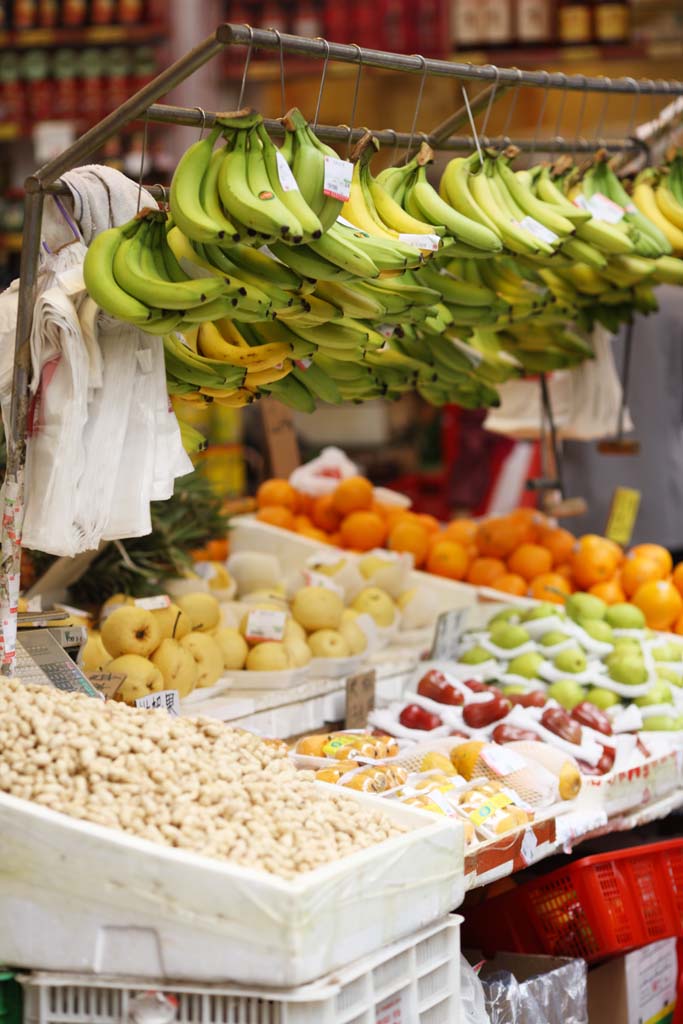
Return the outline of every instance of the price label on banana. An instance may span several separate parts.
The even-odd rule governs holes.
[[[346,202],[350,198],[353,172],[353,163],[326,155],[324,159],[324,171],[323,194]]]
[[[298,191],[299,187],[295,178],[287,162],[279,151],[276,154],[278,177],[282,188],[284,192],[294,191]]]
[[[597,219],[612,224],[620,223],[624,216],[624,209],[618,204],[600,192],[596,192],[586,200],[586,204],[589,212]]]
[[[399,233],[399,240],[404,243],[415,247],[422,250],[437,251],[440,245],[440,239],[437,234],[430,234]]]

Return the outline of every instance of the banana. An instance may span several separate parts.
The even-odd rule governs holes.
[[[679,258],[668,256],[663,256],[655,260],[655,268],[651,278],[654,281],[658,283],[679,285],[683,285],[683,261]]]
[[[652,184],[652,173],[649,169],[642,172],[636,177],[633,190],[633,201],[640,212],[659,229],[668,241],[676,254],[681,254],[683,250],[683,230],[665,216],[660,209],[655,190]]]
[[[584,193],[591,197],[600,191],[624,210],[624,221],[634,242],[636,254],[651,258],[672,253],[672,246],[660,228],[634,206],[616,175],[604,160],[598,160],[595,165],[586,172],[583,181]]]
[[[490,219],[495,224],[506,247],[513,252],[523,254],[544,252],[551,253],[552,249],[515,223],[511,215],[503,208],[495,191],[495,183],[490,175],[488,165],[478,172],[470,176],[470,189],[473,197]]]
[[[279,365],[291,354],[290,344],[278,342],[253,347],[236,345],[224,338],[217,325],[211,321],[200,324],[198,338],[198,350],[202,356],[227,362],[235,366],[261,370],[266,370]]]
[[[375,207],[380,217],[387,227],[399,234],[437,234],[442,235],[446,233],[446,228],[442,225],[436,225],[416,218],[407,213],[377,179],[370,176],[368,186]]]
[[[287,321],[295,319],[301,325],[307,324],[311,326],[340,319],[344,316],[342,310],[336,305],[310,293],[302,300],[303,310],[293,307],[278,311],[277,315],[278,319]]]
[[[655,190],[655,198],[658,208],[667,221],[679,229],[683,230],[683,206],[676,199],[669,183],[670,174],[662,177],[659,184]]]
[[[285,359],[278,364],[267,368],[250,368],[247,372],[244,382],[244,386],[250,389],[261,387],[280,381],[290,374],[293,365],[289,359]]]
[[[300,412],[313,412],[316,406],[316,400],[312,393],[298,380],[290,374],[284,378],[267,386],[267,391],[280,402]]]
[[[595,269],[599,270],[603,268],[607,265],[607,259],[597,246],[593,245],[578,237],[572,237],[564,241],[561,247],[561,252],[572,259],[585,264]]]
[[[321,222],[302,195],[295,177],[291,172],[279,151],[273,144],[262,121],[254,130],[261,143],[261,153],[267,176],[274,194],[301,227],[303,240],[319,238],[323,232]],[[284,168],[279,164],[279,160],[283,160]]]
[[[354,275],[350,272],[341,268],[323,257],[304,244],[297,246],[288,246],[284,243],[271,243],[268,248],[276,258],[280,260],[298,274],[307,282],[326,281],[347,281]],[[375,267],[375,277],[379,273]]]
[[[291,138],[291,167],[304,199],[319,219],[323,232],[326,232],[338,217],[342,206],[342,201],[324,193],[325,166],[325,156],[337,158],[335,151],[317,138],[298,108],[293,108],[281,119]]]
[[[420,166],[416,172],[414,182],[408,187],[406,204],[409,211],[411,200],[426,220],[434,224],[444,224],[448,232],[457,242],[466,244],[487,253],[499,252],[502,248],[499,232],[493,230],[480,219],[474,219],[467,213],[462,212],[460,207],[448,204],[429,183],[427,179],[425,166]],[[448,194],[450,200],[450,190]]]
[[[306,366],[293,365],[292,376],[311,393],[314,398],[329,404],[339,404],[342,400],[339,388],[333,376],[328,373],[316,361],[312,361]]]
[[[177,379],[201,387],[240,387],[246,374],[245,369],[195,355],[183,342],[178,334],[174,332],[163,336],[164,352],[166,365],[171,374]]]
[[[288,327],[284,322],[276,320],[267,322],[251,323],[240,323],[239,328],[250,346],[260,346],[271,343],[278,343],[288,345],[290,357],[295,360],[307,357],[315,353],[317,347],[310,337],[302,338]]]
[[[534,180],[534,187],[539,198],[552,206],[568,220],[577,226],[592,219],[590,212],[571,202],[551,176],[550,168],[546,166],[540,169]]]
[[[321,238],[310,243],[310,247],[313,252],[343,270],[347,271],[360,278],[375,278],[379,276],[380,268],[371,255],[367,253],[369,237],[353,228],[347,228],[336,222]]]
[[[208,446],[208,440],[199,430],[182,419],[178,418],[178,425],[180,430],[181,442],[185,450],[189,454],[196,454],[205,450]]]
[[[381,301],[361,292],[352,283],[334,282],[318,282],[315,289],[314,295],[333,304],[343,311],[344,315],[349,317],[374,321],[381,321],[386,312],[386,308]]]
[[[398,242],[398,232],[383,227],[378,217],[374,216],[367,202],[367,196],[362,184],[360,160],[354,165],[349,199],[342,206],[341,215],[346,221],[370,235]]]
[[[261,396],[246,388],[238,388],[231,394],[227,394],[213,397],[213,401],[222,406],[229,408],[242,408],[251,404]]]
[[[499,181],[507,190],[524,214],[528,215],[536,220],[550,231],[560,237],[568,236],[574,233],[576,227],[565,215],[555,212],[553,207],[539,199],[534,195],[530,188],[525,185],[510,167],[505,158],[499,157],[493,161],[494,174],[498,177]]]
[[[175,222],[183,233],[189,238],[200,241],[219,241],[239,235],[233,223],[222,216],[220,221],[214,219],[207,211],[202,202],[202,183],[211,165],[213,148],[222,131],[221,127],[217,127],[205,137],[188,148],[181,158],[172,177],[170,192],[170,209]]]
[[[301,237],[301,227],[273,194],[265,170],[261,153],[261,144],[257,136],[249,140],[249,130],[237,130],[234,135],[232,146],[221,164],[218,179],[219,192],[222,204],[229,215],[245,225],[249,238],[257,239],[259,234],[269,238]],[[250,147],[249,142],[259,143]]]
[[[457,278],[444,269],[440,272],[427,265],[417,272],[419,279],[427,286],[432,288],[440,293],[446,302],[467,306],[485,306],[491,308],[498,307],[502,308],[502,304],[493,290],[481,284],[476,284]]]
[[[195,243],[195,250],[204,263],[223,275],[233,284],[243,309],[262,313],[261,319],[265,319],[272,307],[273,312],[294,304],[294,299],[291,293],[275,285],[268,284],[268,291],[263,291],[261,285],[265,283],[261,277],[252,271],[237,266],[231,258],[231,250],[226,251],[214,245]]]
[[[158,308],[169,310],[178,309],[189,309],[217,298],[225,289],[227,284],[219,277],[207,277],[177,282],[144,272],[141,265],[142,252],[147,243],[150,227],[149,223],[143,219],[134,235],[123,240],[116,250],[113,261],[114,276],[119,286],[148,305],[154,304]]]
[[[260,281],[262,289],[266,291],[272,286],[286,292],[297,292],[301,289],[303,282],[302,277],[268,251],[238,244],[229,247],[225,252],[229,260],[240,270],[253,275],[255,279]]]
[[[88,248],[84,261],[83,272],[85,285],[90,296],[105,312],[119,319],[135,324],[148,324],[155,318],[155,310],[128,292],[117,283],[114,275],[113,262],[120,245],[138,229],[137,222],[133,221],[125,225],[106,230],[97,235]]]
[[[201,181],[199,194],[200,202],[207,216],[225,232],[223,239],[213,238],[195,238],[194,241],[215,241],[222,244],[233,243],[238,243],[240,239],[240,227],[228,219],[221,203],[218,185],[218,180],[222,163],[229,150],[229,146],[225,144],[213,152],[209,165]]]

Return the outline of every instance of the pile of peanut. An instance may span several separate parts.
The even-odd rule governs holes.
[[[0,682],[0,791],[35,802],[56,811],[168,846],[222,859],[289,878],[396,836],[403,830],[381,813],[360,808],[351,797],[330,787],[322,793],[309,773],[297,772],[288,759],[285,744],[273,743],[207,718],[173,718],[162,710],[135,709],[116,702],[103,703],[91,697],[61,693],[50,688],[7,681]]]

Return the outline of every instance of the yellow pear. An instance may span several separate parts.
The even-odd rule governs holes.
[[[305,643],[307,635],[304,629],[295,619],[290,616],[286,622],[284,636],[284,641],[287,642],[294,639]]]
[[[135,654],[146,659],[162,641],[158,624],[152,612],[134,605],[130,606],[126,605],[118,608],[109,615],[101,626],[101,638],[106,649],[115,658],[125,654]]]
[[[220,620],[220,604],[214,596],[204,592],[196,592],[183,595],[177,598],[177,605],[189,617],[192,631],[207,632],[217,626]]]
[[[339,632],[347,644],[351,655],[357,655],[363,653],[367,648],[368,642],[367,637],[363,630],[359,627],[355,621],[346,619],[342,621],[339,628]]]
[[[155,692],[159,692],[164,689],[164,682],[162,674],[156,666],[148,659],[135,654],[126,654],[112,660],[106,666],[106,671],[115,674],[121,674],[127,677],[116,692],[115,699],[134,705],[136,700]]]
[[[438,598],[426,586],[417,586],[402,592],[398,597],[396,603],[401,612],[401,624],[406,629],[422,629],[434,624],[439,615],[440,607]]]
[[[178,640],[165,638],[151,656],[150,660],[161,672],[164,682],[164,689],[171,690],[177,690],[180,698],[186,697],[196,686],[198,675],[198,670],[193,655],[189,651],[182,647]]]
[[[343,612],[341,620],[342,624],[346,622],[354,622],[358,617],[360,613],[353,608],[345,608]]]
[[[283,645],[290,661],[291,665],[297,668],[303,667],[309,663],[312,657],[312,652],[307,642],[297,637],[293,636],[284,640]]]
[[[383,569],[393,567],[395,561],[376,554],[369,554],[360,559],[358,566],[361,573],[365,579],[370,579]]]
[[[112,655],[105,647],[102,641],[101,634],[96,630],[91,630],[87,640],[80,653],[80,662],[82,670],[86,674],[103,671],[104,667],[112,660]]]
[[[287,669],[291,667],[290,661],[284,643],[269,641],[260,644],[250,650],[246,663],[247,670],[254,671],[278,671]]]
[[[182,638],[179,644],[193,656],[198,671],[196,686],[202,688],[211,686],[218,681],[223,674],[223,656],[222,651],[215,639],[205,633],[194,631]]]
[[[339,631],[331,629],[321,629],[311,634],[308,639],[308,644],[314,657],[321,658],[346,658],[350,656],[350,649],[347,642]]]
[[[310,632],[322,629],[337,629],[340,624],[344,607],[342,599],[335,591],[319,586],[308,586],[300,589],[295,596],[292,605],[292,614],[296,621],[305,629]]]
[[[246,661],[249,649],[247,642],[238,630],[234,628],[220,628],[214,632],[214,638],[222,653],[224,670],[243,670]]]
[[[266,553],[251,551],[233,553],[228,560],[228,570],[235,581],[240,595],[273,588],[278,586],[282,573],[278,559],[273,555]]]
[[[376,587],[370,587],[364,589],[355,599],[352,606],[357,612],[369,614],[379,627],[385,628],[392,625],[396,616],[396,607],[390,596],[384,591]]]
[[[116,593],[108,598],[101,606],[99,614],[100,624],[116,609],[125,605],[134,605],[134,599],[129,595],[121,593]]]
[[[157,623],[162,639],[172,639],[179,640],[191,631],[192,625],[189,616],[176,604],[172,603],[166,608],[154,609],[152,613]]]
[[[251,605],[244,605],[245,610],[240,620],[239,627],[240,634],[244,636],[250,646],[254,646],[270,640],[280,643],[285,634],[280,635],[280,627],[286,629],[286,623],[289,617],[286,607],[270,602],[264,602]],[[257,635],[255,625],[260,617],[253,613],[265,612],[272,613],[272,619],[264,625],[272,630],[272,635],[262,637]],[[265,623],[259,623],[260,628]],[[251,615],[255,617],[250,619]]]

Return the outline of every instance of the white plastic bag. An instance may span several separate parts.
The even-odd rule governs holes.
[[[462,1024],[492,1024],[486,1009],[486,1001],[483,986],[476,972],[463,955],[460,956],[460,984],[461,1020]]]
[[[351,476],[358,475],[359,469],[345,454],[342,450],[336,447],[330,446],[323,449],[319,456],[293,471],[290,477],[290,482],[293,487],[300,492],[316,498],[333,492],[340,481]]]

